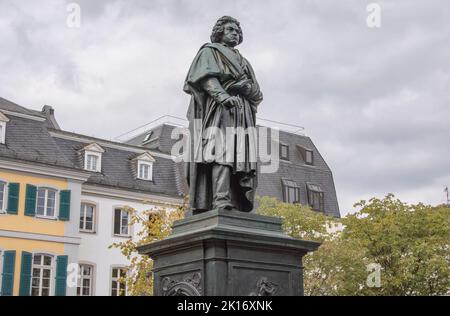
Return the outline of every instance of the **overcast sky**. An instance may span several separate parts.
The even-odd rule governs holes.
[[[369,28],[366,23],[367,16],[366,5],[375,1],[281,0],[228,1],[192,0],[77,1],[81,8],[81,24],[79,28],[67,27],[67,4],[73,1],[51,0],[30,1],[0,0],[0,96],[27,107],[40,110],[45,103],[55,107],[57,120],[63,129],[94,136],[110,139],[165,114],[185,117],[189,97],[182,92],[183,81],[192,60],[201,45],[208,41],[213,24],[220,16],[231,15],[239,19],[244,33],[244,42],[238,48],[252,63],[265,97],[259,109],[258,116],[304,126],[307,135],[311,137],[333,171],[341,213],[353,212],[352,203],[375,196],[382,197],[390,191],[407,202],[443,203],[443,187],[450,184],[450,1],[410,0],[377,1],[381,6],[381,28]]]

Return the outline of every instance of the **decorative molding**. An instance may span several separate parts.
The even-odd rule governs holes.
[[[16,112],[5,110],[2,109],[1,111],[5,114],[11,115],[14,116],[28,119],[42,122],[46,121],[46,118],[41,117],[37,116],[30,115]]]
[[[249,296],[274,296],[278,289],[278,285],[272,282],[268,281],[267,277],[261,277],[257,282],[256,286],[254,291],[249,294]]]
[[[38,165],[34,164],[21,162],[17,161],[11,161],[2,159],[0,161],[0,168],[5,169],[22,172],[31,173],[59,178],[66,178],[81,181],[87,181],[91,174],[87,172],[64,169],[60,168],[56,166]]]
[[[174,198],[165,196],[161,196],[149,193],[143,193],[106,187],[84,184],[82,186],[82,195],[94,195],[123,200],[127,200],[140,203],[161,205],[162,206],[177,207],[183,204],[183,198]]]
[[[195,272],[191,277],[187,276],[181,281],[172,279],[168,277],[163,278],[161,284],[163,296],[202,296],[201,278],[202,279],[200,272]]]
[[[2,110],[0,110],[0,122],[8,122],[10,121],[8,117],[5,115],[4,115]]]
[[[69,135],[62,131],[60,133],[54,130],[49,132],[52,137],[54,137],[81,142],[89,144],[95,142],[101,146],[106,147],[127,151],[141,154],[146,152],[150,153],[153,157],[159,157],[173,160],[175,157],[170,155],[156,152],[143,148],[142,149],[134,146],[123,144],[110,142],[105,140],[95,139],[84,138],[84,135]]]
[[[77,237],[61,236],[57,236],[44,234],[34,233],[22,232],[6,230],[1,229],[0,232],[0,237],[14,238],[34,240],[54,242],[69,244],[79,245],[81,242],[81,238]]]
[[[95,142],[93,142],[86,146],[81,149],[81,150],[99,153],[104,153],[105,151],[100,145]]]

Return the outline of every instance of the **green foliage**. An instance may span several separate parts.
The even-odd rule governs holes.
[[[161,240],[165,238],[170,234],[173,222],[184,217],[184,205],[174,210],[168,210],[163,207],[142,212],[138,212],[130,207],[126,208],[130,215],[130,220],[129,225],[139,229],[135,239],[130,238],[122,242],[112,244],[109,248],[117,248],[130,262],[127,276],[119,281],[126,283],[127,291],[127,295],[142,296],[153,295],[153,278],[152,274],[153,262],[149,257],[139,255],[137,249],[139,246]]]
[[[449,223],[450,209],[444,206],[434,207],[421,204],[409,205],[400,201],[390,194],[383,199],[374,198],[368,201],[361,201],[355,205],[359,211],[342,219],[334,219],[312,211],[308,207],[282,203],[272,198],[261,198],[258,213],[265,215],[281,217],[284,222],[283,226],[286,232],[293,237],[320,241],[323,245],[316,251],[304,257],[305,273],[305,295],[442,295],[449,294],[450,284],[450,228]],[[369,264],[378,264],[380,267],[381,287],[370,287],[366,282],[371,272],[367,268]],[[342,226],[337,230],[332,228],[336,224]]]

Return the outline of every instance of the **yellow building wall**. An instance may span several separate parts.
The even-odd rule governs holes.
[[[41,176],[32,175],[24,173],[0,170],[0,180],[11,182],[20,183],[19,202],[18,215],[0,215],[0,229],[23,232],[43,234],[59,236],[64,236],[64,221],[37,218],[24,215],[26,188],[26,184],[31,184],[37,186],[46,186],[61,190],[68,189],[68,184],[67,180]],[[56,205],[57,210],[60,205]]]
[[[54,255],[64,255],[64,244],[60,243],[43,241],[32,240],[26,239],[12,238],[0,237],[0,249],[5,250],[15,250],[16,252],[15,264],[14,277],[14,282],[13,295],[18,297],[19,293],[20,279],[21,265],[21,261],[22,251],[30,252],[33,253],[37,252],[48,253]]]

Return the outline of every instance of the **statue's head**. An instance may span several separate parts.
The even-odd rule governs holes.
[[[241,30],[240,24],[237,20],[229,16],[222,16],[216,23],[213,29],[211,36],[211,43],[223,43],[230,47],[234,47],[242,43],[243,39],[242,28]]]

